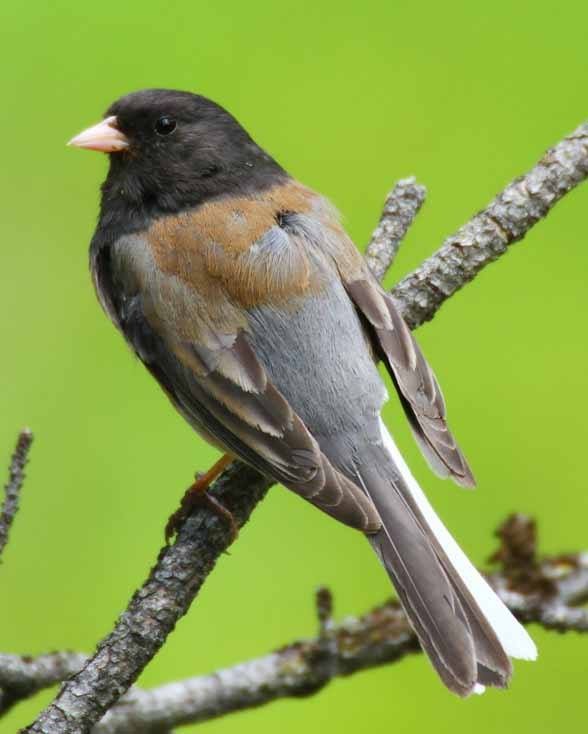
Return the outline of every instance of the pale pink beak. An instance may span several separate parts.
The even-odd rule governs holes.
[[[117,127],[117,120],[116,116],[111,116],[106,118],[99,123],[85,130],[70,140],[67,145],[106,153],[113,153],[123,151],[129,147],[129,140]]]

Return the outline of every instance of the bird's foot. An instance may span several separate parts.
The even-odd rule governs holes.
[[[231,531],[231,543],[235,541],[239,531],[237,523],[231,512],[218,501],[215,497],[208,493],[210,485],[234,458],[229,455],[224,455],[207,473],[197,473],[195,482],[186,490],[179,507],[169,518],[165,528],[165,538],[167,544],[177,534],[181,526],[193,509],[199,505],[205,504],[218,516],[225,520],[229,524]]]

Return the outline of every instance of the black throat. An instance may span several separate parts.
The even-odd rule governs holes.
[[[257,156],[249,155],[246,160],[234,162],[230,167],[209,165],[205,170],[192,170],[188,177],[180,171],[175,178],[173,172],[156,175],[143,171],[141,167],[123,159],[119,153],[111,156],[110,169],[101,189],[101,201],[99,218],[92,244],[93,249],[114,241],[122,235],[145,231],[154,220],[198,208],[204,203],[221,197],[257,195],[289,179],[287,172],[263,151],[259,149]]]

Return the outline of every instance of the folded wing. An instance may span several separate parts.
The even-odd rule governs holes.
[[[431,369],[389,294],[385,293],[367,271],[364,276],[345,284],[347,291],[365,320],[377,353],[381,356],[393,380],[416,441],[435,472],[444,477],[450,476],[457,484],[466,487],[474,487],[475,480],[465,458],[447,425],[445,404],[441,389]]]
[[[121,241],[105,262],[95,264],[96,278],[104,304],[136,353],[161,385],[177,408],[199,432],[265,474],[280,482],[340,521],[365,532],[375,532],[381,524],[373,504],[356,485],[333,466],[301,419],[271,381],[250,345],[240,311],[234,308],[223,286],[211,281],[198,290],[176,276],[153,267],[152,249],[141,237],[133,236],[130,242]],[[203,289],[208,303],[202,308]]]

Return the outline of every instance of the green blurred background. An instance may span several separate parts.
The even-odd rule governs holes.
[[[87,248],[96,217],[98,189],[107,165],[102,156],[66,149],[64,141],[96,119],[116,96],[149,85],[197,90],[226,105],[291,173],[334,199],[358,245],[363,246],[377,220],[384,196],[396,179],[413,173],[429,188],[429,198],[400,253],[389,283],[411,270],[511,178],[529,168],[545,150],[586,118],[588,3],[572,2],[415,3],[365,0],[353,7],[331,0],[287,2],[68,3],[4,3],[0,12],[2,107],[0,325],[2,350],[0,452],[7,459],[19,427],[29,424],[37,434],[21,511],[1,567],[0,650],[33,654],[62,647],[91,652],[147,572],[161,544],[163,526],[195,469],[207,467],[217,456],[181,420],[99,310],[87,271]],[[587,547],[588,495],[584,463],[587,413],[586,366],[587,187],[571,194],[509,254],[448,303],[418,335],[443,384],[453,424],[479,479],[479,491],[468,494],[430,475],[393,404],[386,415],[415,471],[456,536],[478,564],[494,548],[493,529],[508,512],[518,510],[536,515],[545,552]],[[214,573],[193,608],[140,680],[148,687],[242,661],[315,631],[311,595],[318,584],[332,586],[339,615],[361,612],[390,595],[387,579],[364,541],[282,489],[274,489]],[[495,732],[546,732],[579,726],[588,669],[588,638],[531,630],[541,650],[537,664],[517,663],[511,690],[460,701],[446,693],[422,655],[336,683],[312,699],[282,702],[204,725],[210,733],[369,731]],[[19,707],[0,724],[0,732],[12,732],[31,719],[49,694]]]

